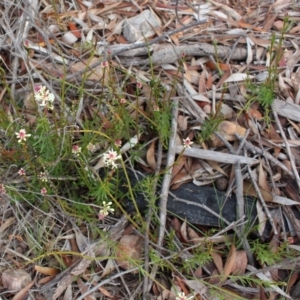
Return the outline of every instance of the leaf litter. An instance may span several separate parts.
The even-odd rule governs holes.
[[[232,297],[236,299],[261,299],[298,298],[300,293],[296,283],[299,278],[299,163],[299,98],[299,33],[300,7],[297,1],[211,1],[200,3],[176,0],[152,3],[148,1],[113,2],[81,1],[52,3],[36,1],[16,4],[8,1],[0,4],[2,17],[0,23],[1,118],[9,123],[1,122],[1,234],[2,276],[1,297],[8,299],[139,299],[147,296],[151,299],[216,299]],[[117,174],[112,171],[98,177],[106,167],[103,157],[110,147],[117,147],[115,140],[123,143],[118,153],[123,159],[114,166],[138,169],[135,178],[122,173],[120,190],[136,182],[156,178],[141,193],[148,201],[146,215],[139,203],[135,203],[136,214],[130,215],[118,201],[113,201],[117,209],[115,214],[98,221],[97,216],[88,220],[81,219],[74,206],[78,202],[68,190],[70,185],[81,196],[88,215],[95,215],[104,192],[88,193],[89,183],[78,183],[80,167],[87,172],[87,181],[112,183]],[[31,148],[23,141],[18,149],[12,142],[14,124],[30,128],[35,140],[32,145],[42,153],[51,146],[37,137],[42,115],[62,140],[74,145],[88,138],[89,159],[80,164],[81,147],[77,154],[66,158],[64,146],[53,152],[52,161],[43,156],[33,169],[53,171],[47,178],[52,193],[34,202],[28,191],[28,182],[37,180],[33,172],[19,179],[15,174],[22,161],[35,162],[27,157]],[[219,186],[220,179],[224,179],[223,195],[231,202],[234,198],[238,212],[226,211],[226,207],[211,211],[208,203],[198,203],[199,208],[189,201],[210,184],[210,194]],[[34,99],[35,86],[44,86],[55,98],[53,110],[40,108]],[[198,214],[215,214],[218,226],[211,227],[202,222],[189,222],[188,214],[193,210]],[[171,192],[186,212],[186,220],[168,205]],[[74,171],[58,177],[54,170],[66,159]],[[257,199],[251,214],[259,220],[251,224],[252,217],[247,216],[244,198]],[[226,216],[235,213],[237,218],[231,223],[226,221]],[[184,190],[185,182],[195,183]],[[97,124],[92,131],[86,124]],[[179,192],[189,199],[178,198]],[[7,274],[23,274],[8,278]],[[57,123],[58,117],[66,122]]]

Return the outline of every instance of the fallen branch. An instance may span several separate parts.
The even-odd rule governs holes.
[[[202,159],[215,161],[224,163],[235,164],[239,161],[241,165],[242,164],[247,164],[251,165],[259,163],[258,159],[253,159],[253,158],[236,155],[225,153],[215,151],[199,149],[197,148],[185,148],[182,146],[176,146],[175,150],[177,154],[181,154],[188,156]]]
[[[149,41],[142,43],[135,44],[131,44],[121,49],[114,51],[111,55],[112,58],[123,52],[128,51],[134,49],[145,47],[148,47],[165,39],[166,38],[183,31],[196,26],[199,25],[206,23],[206,19],[201,21],[194,22],[192,23],[187,25],[168,32],[150,41]],[[77,77],[77,76],[81,77],[82,74],[86,72],[85,68],[82,70],[77,72],[70,75],[66,76],[66,80],[69,81],[69,80]],[[102,61],[99,61],[89,66],[90,70],[91,70],[101,65]]]
[[[235,60],[244,60],[247,56],[247,48],[236,48],[234,52],[235,53],[231,53],[232,49],[230,47],[218,45],[217,47],[207,43],[196,43],[198,44],[176,46],[167,44],[163,44],[155,45],[155,47],[151,47],[153,54],[150,59],[137,60],[135,56],[133,61],[126,61],[132,63],[132,65],[147,65],[151,63],[155,65],[173,63],[177,61],[183,56],[216,56],[220,58],[225,58],[231,55],[231,58]]]

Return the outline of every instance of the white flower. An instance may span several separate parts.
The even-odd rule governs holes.
[[[184,148],[190,148],[193,143],[190,139],[189,137],[185,139],[183,139],[183,144]]]
[[[26,173],[24,169],[22,168],[18,171],[18,175],[22,176],[26,176]]]
[[[112,202],[105,203],[107,202],[105,201],[103,201],[102,205],[103,205],[101,210],[99,212],[99,220],[103,220],[109,213],[113,213],[115,210],[111,207],[112,203]]]
[[[73,145],[72,148],[72,153],[76,155],[76,156],[80,156],[79,155],[81,151],[81,147],[80,147],[77,145]]]
[[[101,66],[102,68],[106,68],[108,65],[108,61],[103,61],[102,63],[101,61]]]
[[[26,130],[25,129],[21,129],[19,132],[15,133],[19,143],[23,142],[21,141],[26,141],[26,138],[31,136],[31,134],[26,134]]]
[[[46,193],[47,195],[47,190],[44,186],[41,190],[41,194],[45,195]]]
[[[111,169],[117,168],[117,164],[115,162],[116,160],[121,159],[121,155],[118,155],[117,152],[111,149],[109,149],[105,154],[104,152],[103,158],[104,162],[107,167],[111,166],[113,168]]]
[[[34,95],[35,99],[40,107],[46,107],[51,110],[53,110],[53,103],[55,98],[54,94],[49,92],[49,90],[47,90],[45,86],[36,86],[35,89],[35,93]]]
[[[115,143],[114,143],[116,147],[121,147],[122,145],[122,141],[119,139],[115,140]]]
[[[136,84],[137,88],[140,89],[144,86],[143,85],[142,83],[137,81]]]
[[[154,112],[155,111],[160,111],[159,106],[155,105],[153,107]]]
[[[94,144],[90,143],[87,145],[87,149],[91,152],[95,152],[96,148],[96,146]]]
[[[185,293],[181,292],[182,293],[178,293],[175,299],[178,300],[193,300],[194,298],[194,296],[186,296]]]
[[[47,182],[48,181],[47,174],[46,172],[40,172],[39,177],[39,179],[43,182]]]

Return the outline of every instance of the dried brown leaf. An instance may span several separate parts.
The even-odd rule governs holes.
[[[66,291],[65,291],[63,300],[68,300],[73,298],[72,284],[69,284],[66,289]]]
[[[244,136],[246,132],[245,128],[235,123],[228,121],[223,121],[219,124],[218,129],[219,133],[228,141],[235,141],[236,139],[235,133],[236,133],[241,136]],[[210,140],[211,146],[215,147],[219,147],[224,146],[223,142],[215,135],[212,135],[212,136]]]
[[[85,76],[87,80],[98,82],[102,80],[104,73],[104,68],[98,67],[94,69],[93,70],[89,68],[89,65],[93,64],[99,61],[100,60],[96,57],[91,58],[93,59],[88,59],[80,61],[75,63],[70,66],[70,72],[72,73],[76,73],[83,70],[87,71],[81,76]],[[108,79],[109,70],[107,69],[110,67],[106,66],[107,70],[106,69],[105,74],[107,74],[106,79]]]
[[[179,156],[172,170],[172,179],[171,186],[176,176],[179,174],[183,167],[186,161],[187,157],[182,155],[180,156]],[[184,175],[181,176],[183,176],[187,173],[185,172],[184,171]]]
[[[258,196],[254,187],[253,184],[250,183],[246,181],[243,181],[243,190],[245,195],[248,195],[253,197],[258,198]],[[264,189],[259,187],[260,193],[261,193],[263,197],[266,202],[272,202],[273,200],[273,195],[269,192],[265,190]]]
[[[194,294],[199,294],[200,296],[206,293],[207,289],[207,286],[203,283],[201,281],[195,280],[183,280],[186,285],[192,290]]]
[[[272,28],[273,25],[276,29],[276,26],[274,24],[276,23],[274,22],[277,17],[277,15],[275,14],[273,15],[269,15],[263,27],[263,29],[266,33],[267,32]]]
[[[27,294],[30,289],[32,288],[35,283],[35,281],[33,281],[30,283],[25,287],[18,292],[12,299],[13,300],[23,300]]]
[[[231,273],[232,275],[233,269],[237,255],[236,247],[232,244],[230,248],[230,250],[226,259],[226,263],[225,261],[223,276],[224,274],[226,279]]]
[[[210,161],[207,161],[210,166],[217,171],[222,174],[226,176],[227,178],[227,175],[228,177],[227,172],[223,171],[223,170],[219,165],[217,162],[209,160]]]
[[[38,281],[38,284],[41,285],[45,284],[51,281],[55,276],[55,275],[51,276],[47,276],[43,278]]]
[[[134,267],[142,257],[144,243],[142,238],[138,236],[134,235],[124,235],[119,242],[117,246],[116,255],[117,258],[116,261],[119,266],[120,267],[126,270],[127,270]],[[139,271],[137,270],[136,269],[135,273]]]
[[[68,45],[72,45],[79,39],[71,32],[67,32],[63,35],[62,40],[62,41]]]
[[[199,279],[203,277],[203,271],[202,267],[198,267],[193,273],[195,277],[195,278],[199,278]]]
[[[240,276],[244,274],[245,274],[245,272],[248,262],[246,251],[242,250],[238,251],[236,251],[236,256],[233,267],[232,268],[232,274],[234,274],[236,276]]]
[[[223,268],[223,261],[221,256],[220,253],[216,252],[217,251],[212,251],[211,254],[212,257],[215,265],[219,273],[219,274],[223,274],[224,269]]]
[[[146,155],[146,159],[148,164],[153,171],[157,170],[156,169],[156,165],[157,165],[155,157],[155,148],[156,140],[152,141],[147,151]]]
[[[221,4],[215,1],[211,0],[209,1],[215,5],[215,6],[220,7],[226,12],[227,12],[227,14],[233,18],[238,21],[242,19],[242,16],[238,13],[237,12],[237,11],[228,6],[224,4]]]
[[[178,121],[178,127],[179,131],[183,131],[187,130],[188,126],[188,122],[187,122],[189,118],[189,116],[187,116],[179,115],[178,118],[177,123]]]
[[[101,277],[102,278],[110,274],[111,274],[111,271],[112,273],[115,269],[116,268],[115,263],[113,259],[108,259],[106,263],[105,267],[102,272]]]
[[[44,266],[35,265],[35,270],[40,273],[46,275],[52,275],[52,276],[57,274],[61,272],[58,269],[49,267],[42,267]]]
[[[176,190],[178,188],[185,182],[187,182],[187,180],[181,180],[184,178],[188,175],[188,173],[185,168],[182,168],[180,172],[172,179],[172,184],[171,188],[172,190]]]
[[[298,282],[299,284],[300,278],[299,279],[300,275],[298,272],[294,272],[290,275],[289,280],[287,286],[287,291],[289,292],[293,286],[294,284]]]
[[[8,269],[3,271],[2,276],[2,284],[5,289],[10,290],[21,290],[22,288],[27,286],[31,281],[31,275],[27,272],[23,270],[16,270]]]
[[[225,83],[231,82],[235,82],[244,81],[244,80],[254,78],[254,76],[252,76],[246,73],[234,73],[230,75],[224,82]]]
[[[264,173],[263,164],[264,163],[261,159],[258,168],[258,182],[259,186],[265,190],[265,191],[270,192],[270,190],[267,179],[267,175],[265,171]]]
[[[89,286],[84,283],[81,279],[82,278],[78,278],[77,281],[77,283],[81,293],[83,294],[88,291],[89,287]],[[96,297],[92,294],[94,293],[90,293],[90,294],[84,297],[84,300],[96,300]]]
[[[221,134],[223,134],[228,141],[232,141],[236,140],[235,135],[236,133],[240,135],[240,136],[244,136],[246,129],[235,123],[228,121],[222,121],[218,127],[219,130]]]
[[[274,22],[273,25],[273,26],[276,30],[281,31],[282,30],[284,26],[284,22],[282,20],[278,20]]]
[[[174,232],[178,232],[176,233],[180,232],[181,224],[181,223],[178,218],[174,217],[176,218],[172,218],[171,223],[172,228],[176,231]]]
[[[251,108],[246,112],[249,112],[247,113],[253,117],[253,118],[258,120],[262,120],[263,118],[262,114],[256,109]]]
[[[194,229],[189,226],[188,225],[187,232],[189,238],[189,242],[191,242],[193,244],[197,244],[197,241],[196,241],[199,237],[199,235]]]
[[[115,297],[106,289],[102,287],[99,287],[99,289],[104,296],[110,298],[110,299],[114,299]]]
[[[13,224],[15,223],[16,219],[15,217],[11,217],[9,218],[8,218],[1,224],[0,229],[0,233],[2,233],[9,227]],[[0,153],[2,156],[3,154],[4,153]]]
[[[278,82],[279,88],[281,92],[284,96],[286,98],[290,96],[289,88],[288,87],[285,83],[282,76],[279,73],[278,75]]]
[[[87,237],[84,236],[81,231],[77,228],[73,228],[73,230],[75,234],[75,240],[74,238],[70,239],[70,242],[72,251],[77,252],[82,252],[86,249],[89,244]]]
[[[187,223],[184,221],[181,226],[180,230],[181,238],[182,238],[184,243],[188,243],[189,238],[187,234]]]
[[[258,226],[258,231],[261,237],[263,235],[268,219],[267,215],[266,215],[260,202],[261,201],[257,201],[256,204],[257,215],[258,219],[258,223],[259,227]]]

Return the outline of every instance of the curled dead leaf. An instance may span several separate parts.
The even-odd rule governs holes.
[[[74,64],[70,66],[70,72],[72,73],[76,73],[85,69],[87,71],[81,76],[86,76],[86,79],[93,81],[100,82],[98,81],[102,80],[104,73],[103,68],[99,67],[96,68],[92,70],[90,70],[89,65],[91,65],[96,63],[100,60],[98,58],[94,57],[91,59],[83,60]],[[105,72],[105,74],[108,74],[110,72]],[[109,68],[109,66],[105,67],[108,68]]]
[[[237,275],[235,276],[243,275],[245,272],[247,265],[248,261],[246,253],[244,250],[239,250],[241,251],[236,251],[236,255],[234,263],[232,269],[232,274]]]
[[[220,275],[221,274],[223,273],[223,263],[222,258],[220,254],[221,253],[215,252],[217,251],[212,251],[211,254],[212,257],[215,265]]]
[[[8,290],[20,290],[26,286],[31,282],[31,278],[30,274],[23,270],[18,270],[6,269],[2,274],[2,286]]]
[[[187,130],[188,125],[187,121],[189,118],[189,116],[187,116],[179,115],[178,118],[177,123],[178,121],[178,128],[180,131],[184,131]]]
[[[225,277],[227,277],[231,274],[233,273],[233,269],[235,262],[237,254],[236,247],[232,244],[230,248],[230,250],[227,257],[224,267],[224,273]]]
[[[244,181],[243,184],[243,190],[245,195],[248,195],[253,197],[258,198],[257,192],[256,191],[254,187],[250,182]],[[264,189],[259,187],[260,192],[262,195],[262,196],[266,202],[272,202],[273,200],[273,195],[269,192],[265,190]]]
[[[35,270],[40,273],[46,275],[55,275],[59,273],[60,271],[58,269],[49,267],[44,267],[36,265],[35,266]]]
[[[244,136],[246,132],[245,128],[233,122],[227,121],[223,121],[219,124],[218,128],[218,132],[228,141],[235,141],[236,139],[235,133],[241,136]],[[210,142],[211,146],[215,147],[219,147],[224,146],[223,142],[215,135],[212,135]]]
[[[152,170],[156,170],[156,166],[155,151],[155,146],[156,142],[154,139],[150,145],[148,149],[146,154],[146,158],[147,162]]]
[[[143,240],[141,237],[134,235],[124,235],[119,242],[117,247],[116,256],[117,257],[116,261],[119,267],[124,268],[122,269],[128,270],[131,268],[136,267],[139,263],[139,261],[142,257],[144,245]],[[138,272],[137,270],[132,273],[134,273]]]
[[[69,45],[73,45],[78,39],[72,32],[68,32],[64,34],[62,38],[63,42]]]

